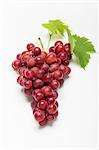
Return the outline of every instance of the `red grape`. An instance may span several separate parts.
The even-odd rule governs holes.
[[[55,47],[53,46],[49,48],[49,52],[55,52]]]
[[[35,66],[35,59],[32,57],[30,57],[27,61],[27,66],[30,67],[31,67]]]
[[[54,118],[54,116],[50,114],[48,116],[47,114],[47,119],[48,121],[52,121]]]
[[[55,47],[59,45],[63,45],[63,42],[61,41],[56,41],[54,45]]]
[[[40,55],[41,53],[41,49],[39,47],[35,47],[33,50],[33,54],[36,56]]]
[[[25,69],[23,72],[24,76],[28,79],[34,79],[32,78],[36,76],[35,75],[33,71],[28,69]]]
[[[63,63],[63,61],[68,59],[68,54],[65,52],[60,52],[58,55],[58,56],[61,60]]]
[[[57,91],[53,90],[52,93],[53,96],[56,100],[58,98],[58,94]]]
[[[44,62],[44,58],[40,56],[37,56],[35,59],[36,64],[38,65],[42,65]]]
[[[31,105],[32,109],[35,109],[37,105],[37,103],[33,98],[33,102],[32,100]]]
[[[33,81],[33,87],[36,88],[41,88],[44,84],[44,82],[40,79],[35,79],[37,80]]]
[[[45,73],[47,73],[49,69],[49,65],[45,63],[41,66],[41,69],[45,71]]]
[[[47,96],[47,100],[49,104],[54,103],[56,102],[55,98],[53,96],[49,96],[48,98]]]
[[[44,94],[43,93],[40,89],[36,89],[36,90],[32,92],[32,96],[34,97],[36,101],[42,100],[44,98]]]
[[[53,90],[54,88],[54,90],[58,89],[60,85],[59,81],[55,80],[53,80],[50,85]]]
[[[27,45],[27,49],[28,51],[32,51],[34,48],[35,47],[34,44],[30,43],[28,44]]]
[[[40,100],[37,105],[38,108],[45,110],[47,106],[47,101],[45,100]]]
[[[52,52],[50,52],[46,57],[46,63],[48,64],[52,64],[56,62],[57,60],[56,54]]]
[[[21,54],[17,54],[16,59],[21,60],[21,56],[23,56]]]
[[[42,79],[44,77],[45,71],[41,69],[39,70],[38,71],[38,72],[36,76],[37,78]]]
[[[59,65],[57,63],[53,63],[55,64],[50,65],[49,71],[52,72],[56,71],[57,69],[58,71]]]
[[[43,126],[47,124],[47,119],[45,117],[45,119],[39,122],[40,126]]]
[[[43,92],[45,96],[51,96],[52,94],[52,88],[49,86],[43,86],[42,88],[42,92]]]
[[[69,75],[71,71],[71,70],[67,65],[66,67],[66,75]]]
[[[60,70],[56,70],[53,75],[54,79],[59,80],[63,78],[63,74]]]
[[[59,67],[59,70],[63,72],[63,75],[66,71],[66,67],[65,66],[61,64]]]
[[[52,80],[52,75],[49,73],[48,73],[44,75],[44,77],[43,81],[47,83],[50,83]]]
[[[31,95],[33,90],[33,88],[29,88],[31,89],[24,89],[24,93],[27,95]]]
[[[63,45],[61,44],[57,45],[56,44],[55,50],[56,55],[57,54],[63,51]]]
[[[14,70],[15,68],[15,70],[21,67],[22,65],[20,61],[21,60],[16,60],[12,62],[12,66]]]
[[[44,111],[39,109],[40,110],[36,110],[34,113],[34,116],[37,121],[39,122],[44,120],[45,116],[45,112]]]
[[[30,89],[32,86],[32,81],[31,80],[27,80],[24,82],[24,86],[26,89]]]
[[[64,46],[64,51],[66,51],[69,55],[71,51],[70,43],[66,43]]]
[[[58,116],[58,110],[55,114],[53,114],[55,120]]]
[[[55,114],[57,110],[57,106],[54,104],[49,104],[47,107],[47,112],[50,114]]]

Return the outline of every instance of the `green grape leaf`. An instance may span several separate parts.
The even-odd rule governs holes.
[[[64,24],[61,20],[57,19],[58,20],[49,20],[49,22],[41,25],[43,26],[43,27],[49,30],[49,32],[50,32],[54,35],[59,33],[63,36],[64,36],[64,32],[67,30],[68,26]]]
[[[90,58],[90,54],[95,52],[95,49],[93,45],[88,38],[84,37],[81,37],[77,35],[72,35],[72,37],[75,42],[74,41],[75,44],[74,45],[73,52],[78,59],[81,67],[82,67],[84,70],[86,66],[89,62]]]

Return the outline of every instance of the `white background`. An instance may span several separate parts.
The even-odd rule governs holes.
[[[40,25],[46,22],[50,19],[61,19],[68,24],[75,33],[89,37],[97,50],[97,25],[98,27],[97,18],[97,3],[34,3],[25,2],[27,3],[5,3],[1,8],[1,19],[0,23],[2,28],[1,33],[2,36],[0,58],[0,95],[1,119],[1,136],[2,140],[1,142],[2,146],[8,147],[12,146],[17,147],[66,147],[95,147],[97,143],[97,65],[98,53],[94,54],[91,59],[90,62],[85,71],[73,62],[70,64],[72,71],[69,79],[65,81],[64,86],[59,91],[59,116],[57,120],[51,125],[41,128],[37,124],[33,117],[32,112],[30,105],[25,96],[21,91],[21,87],[16,83],[17,74],[11,69],[11,61],[15,58],[16,54],[24,50],[28,42],[36,41],[37,36],[41,33],[42,29]]]

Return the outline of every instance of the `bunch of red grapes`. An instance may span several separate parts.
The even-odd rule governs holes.
[[[64,82],[64,78],[68,76],[70,74],[71,70],[68,66],[71,58],[72,56],[71,52],[70,45],[69,43],[63,44],[63,42],[61,41],[57,41],[53,46],[49,48],[49,52],[47,54],[45,51],[41,51],[40,47],[35,47],[35,45],[31,43],[27,45],[27,50],[16,56],[16,60],[13,61],[12,64],[13,69],[17,71],[19,73],[19,77],[17,78],[17,82],[22,86],[24,87],[24,91],[26,95],[32,96],[31,106],[33,110],[34,117],[38,122],[41,126],[46,125],[48,121],[51,121],[56,119],[58,115],[58,103],[56,100],[58,96],[58,94],[56,90],[61,86],[62,86]]]

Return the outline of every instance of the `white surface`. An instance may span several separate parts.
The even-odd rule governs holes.
[[[34,41],[42,30],[40,25],[50,19],[54,19],[59,18],[68,23],[73,31],[78,34],[90,37],[91,41],[97,46],[97,9],[95,3],[54,3],[18,3],[14,4],[6,4],[2,6],[1,22],[2,28],[1,34],[2,38],[0,57],[1,70],[0,73],[0,100],[2,128],[2,132],[1,136],[2,140],[2,145],[8,147],[12,146],[25,147],[65,147],[69,146],[76,147],[74,146],[85,147],[95,147],[97,141],[96,136],[97,138],[97,61],[98,55],[94,54],[88,66],[85,71],[81,69],[75,63],[71,63],[72,72],[69,79],[65,81],[64,87],[59,90],[59,115],[58,119],[54,122],[52,126],[47,126],[44,128],[39,128],[38,123],[33,119],[32,111],[30,105],[26,100],[26,98],[21,91],[21,87],[17,85],[16,80],[17,74],[11,69],[11,62],[15,57],[18,52],[25,50],[26,43]]]

